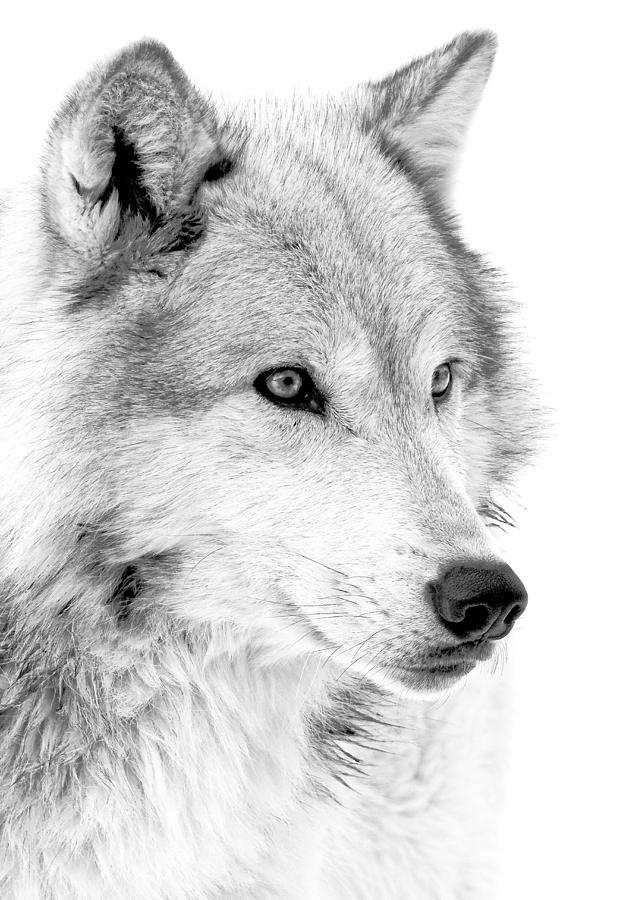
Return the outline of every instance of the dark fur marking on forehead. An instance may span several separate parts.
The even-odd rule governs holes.
[[[294,258],[297,268],[301,270],[308,281],[313,285],[322,285],[324,280],[323,275],[316,259],[312,251],[307,247],[302,239],[290,232],[284,232],[279,235],[280,242],[283,248],[287,254]]]
[[[355,215],[354,199],[346,195],[345,185],[335,170],[328,165],[326,161],[296,148],[292,148],[291,152],[292,156],[302,168],[310,174],[310,184],[314,180],[315,184],[322,188],[334,207],[339,210],[348,235],[353,245],[357,247],[362,254],[367,254],[369,248],[360,236],[364,226],[363,220]]]
[[[249,217],[269,238],[274,249],[286,251],[281,258],[294,263],[298,284],[303,274],[307,287],[317,291],[316,299],[321,305],[325,296],[334,299],[345,283],[344,271],[349,268],[352,260],[360,275],[350,285],[353,296],[367,303],[370,317],[375,318],[381,315],[381,304],[376,304],[372,284],[365,284],[362,275],[370,263],[376,272],[380,262],[380,247],[376,244],[377,232],[360,212],[340,174],[332,164],[321,158],[294,147],[290,151],[311,193],[322,194],[326,200],[306,208],[306,214],[302,215],[299,206],[289,213],[286,206],[275,203],[273,207],[254,208],[249,211]],[[336,256],[327,253],[327,241],[323,236],[328,223],[324,215],[325,203],[332,209],[346,254]]]

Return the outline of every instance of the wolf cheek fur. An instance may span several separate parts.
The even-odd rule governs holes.
[[[492,897],[492,841],[499,686],[477,671],[432,714],[432,698],[489,654],[524,602],[490,542],[483,523],[505,518],[494,498],[532,451],[535,409],[496,274],[461,242],[449,212],[448,192],[455,159],[491,66],[494,36],[472,32],[387,78],[331,101],[213,107],[198,94],[165,48],[152,41],[138,43],[91,72],[54,119],[41,177],[11,197],[0,223],[0,287],[3,468],[0,525],[2,655],[0,892],[7,900],[105,898],[437,898],[445,900]],[[295,373],[317,404],[268,389],[273,373]],[[449,374],[443,390],[433,390],[436,371]]]

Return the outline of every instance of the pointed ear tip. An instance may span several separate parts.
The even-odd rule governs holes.
[[[173,55],[167,46],[162,41],[152,37],[144,36],[127,44],[110,56],[112,61],[126,59],[133,62],[141,62],[158,60],[166,64],[176,65]]]
[[[451,45],[457,49],[459,55],[471,59],[475,57],[482,57],[490,62],[494,59],[498,46],[498,37],[496,33],[489,29],[481,29],[463,32],[455,37]]]

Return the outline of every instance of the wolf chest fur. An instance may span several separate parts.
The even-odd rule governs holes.
[[[522,584],[492,546],[487,526],[506,521],[498,499],[534,446],[534,405],[498,275],[461,241],[449,208],[450,175],[494,57],[494,36],[471,32],[390,76],[334,98],[228,106],[202,98],[163,45],[143,40],[92,71],[73,91],[53,121],[40,172],[8,196],[0,218],[0,689],[0,895],[6,900],[180,900],[264,898],[480,900],[493,897],[493,841],[503,700],[489,661],[527,603]]]

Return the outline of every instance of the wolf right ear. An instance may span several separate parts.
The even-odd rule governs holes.
[[[448,193],[451,176],[457,161],[469,123],[475,110],[490,72],[497,44],[496,37],[491,31],[463,32],[450,43],[427,56],[416,60],[384,80],[365,86],[364,122],[367,130],[376,133],[386,152],[405,168],[427,193],[440,198]]]
[[[194,196],[205,175],[223,159],[212,109],[197,92],[166,48],[156,41],[143,40],[125,49],[106,65],[97,67],[71,94],[53,122],[44,167],[44,210],[52,229],[67,245],[85,257],[101,259],[118,239],[123,243],[139,240],[172,222],[174,231],[180,230],[182,219],[193,217]]]

